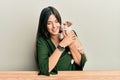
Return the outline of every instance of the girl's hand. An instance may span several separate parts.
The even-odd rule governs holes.
[[[76,36],[74,32],[72,31],[70,31],[67,35],[66,31],[63,31],[64,38],[63,39],[60,43],[59,45],[60,45],[64,47],[68,46],[75,41],[77,37]]]

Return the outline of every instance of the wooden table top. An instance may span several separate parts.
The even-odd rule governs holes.
[[[38,73],[38,71],[0,71],[0,80],[120,80],[120,70],[117,71],[116,69],[116,71],[112,70],[103,70],[105,71],[101,70],[95,70],[89,71],[91,70],[88,70],[84,71],[59,71],[57,75],[43,76],[45,75],[37,75]]]

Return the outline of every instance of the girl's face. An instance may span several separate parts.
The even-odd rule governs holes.
[[[48,19],[47,25],[47,29],[51,36],[53,36],[58,35],[60,28],[60,24],[57,19],[53,14],[51,14]]]

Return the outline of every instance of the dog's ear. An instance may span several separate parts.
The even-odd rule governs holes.
[[[70,27],[72,24],[70,21],[66,21],[67,26]]]

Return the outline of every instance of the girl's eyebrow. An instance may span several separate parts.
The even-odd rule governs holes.
[[[48,22],[53,22],[50,20],[48,20]]]

